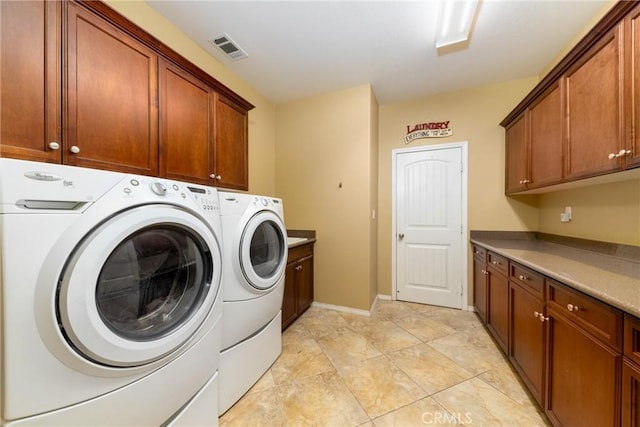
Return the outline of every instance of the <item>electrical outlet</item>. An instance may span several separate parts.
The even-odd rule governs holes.
[[[570,222],[572,218],[572,208],[570,207],[565,207],[565,211],[560,214],[560,221],[563,222]]]

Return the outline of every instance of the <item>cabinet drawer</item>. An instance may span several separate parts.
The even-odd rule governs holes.
[[[588,332],[596,338],[609,345],[619,350],[622,350],[622,313],[618,310],[608,305],[551,280],[547,280],[548,286],[548,307],[570,320]]]
[[[487,250],[487,264],[489,268],[502,274],[505,276],[508,276],[508,259],[502,256]]]
[[[291,263],[301,259],[313,255],[313,244],[305,244],[307,245],[298,246],[294,248],[288,249],[288,258],[287,263]]]
[[[510,280],[516,282],[537,295],[542,297],[544,288],[544,277],[537,273],[523,266],[513,262],[510,262],[509,267],[510,275],[509,273]]]
[[[633,317],[629,315],[625,315],[624,320],[624,355],[640,366],[640,319]]]
[[[473,255],[480,260],[485,261],[486,259],[486,249],[480,246],[473,245]]]

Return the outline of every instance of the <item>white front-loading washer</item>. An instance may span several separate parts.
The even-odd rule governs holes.
[[[217,424],[218,356],[221,346],[221,284],[222,264],[218,202],[216,189],[161,179],[66,166],[0,158],[0,262],[2,373],[1,393],[3,425],[104,425]]]
[[[222,350],[220,358],[220,391],[219,410],[221,414],[231,407],[266,371],[281,353],[281,309],[284,291],[284,275],[287,259],[287,236],[284,221],[282,200],[276,198],[219,191],[220,209],[223,232],[223,257],[225,261],[223,277],[223,315]]]

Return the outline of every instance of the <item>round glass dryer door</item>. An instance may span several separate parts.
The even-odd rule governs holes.
[[[195,333],[206,318],[216,298],[220,283],[221,257],[218,243],[208,226],[185,210],[165,205],[139,207],[125,212],[107,221],[85,238],[65,268],[60,283],[58,303],[58,315],[65,335],[70,344],[85,357],[97,363],[109,366],[137,366],[157,360],[179,348]]]
[[[287,257],[286,232],[284,225],[279,217],[272,212],[262,211],[253,216],[248,222],[243,233],[240,246],[241,269],[246,279],[251,286],[259,290],[268,290],[277,284],[284,272]]]

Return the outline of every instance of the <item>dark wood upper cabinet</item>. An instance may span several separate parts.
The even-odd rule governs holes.
[[[0,42],[1,86],[0,103],[2,107],[0,115],[0,156],[57,163],[61,161],[62,128],[61,121],[61,69],[62,3],[54,1],[1,1],[0,6]]]
[[[199,183],[208,184],[212,183],[213,145],[213,106],[214,92],[208,85],[171,63],[160,60],[160,89],[159,93],[160,105],[160,175],[167,178]]]
[[[624,147],[623,106],[623,81],[621,77],[624,66],[623,62],[622,25],[620,24],[610,31],[567,72],[564,78],[565,83],[567,128],[566,137],[566,177],[571,178],[587,177],[621,169],[620,158],[610,158],[610,154],[616,154]]]
[[[240,190],[248,190],[248,117],[247,110],[237,103],[221,94],[216,94],[215,101],[215,130],[214,134],[215,154],[215,164],[213,172],[219,185],[228,188]]]
[[[152,50],[99,17],[74,3],[68,3],[67,16],[66,143],[62,158],[66,164],[148,175],[158,175],[158,146],[157,79],[158,57]]]
[[[625,152],[625,160],[627,167],[635,167],[640,166],[640,4],[638,4],[627,17],[625,21],[626,51],[626,62],[627,66],[625,74],[629,77],[625,80],[627,85],[625,92],[627,99],[625,106],[628,112],[627,131],[628,142]]]
[[[228,88],[102,2],[98,1],[0,1],[0,59],[2,86],[0,136],[0,156],[65,164],[176,179],[243,190],[248,190],[248,112],[253,106]]]
[[[505,145],[507,152],[513,149],[513,138],[509,131],[516,126],[524,127],[524,137],[527,171],[521,179],[523,162],[520,156],[506,156],[505,192],[509,194],[542,188],[571,181],[625,170],[640,165],[640,145],[638,133],[640,85],[640,78],[638,70],[640,38],[639,22],[640,6],[634,1],[619,1],[596,25],[539,83],[500,124],[507,130]],[[524,125],[518,124],[524,119]]]
[[[561,105],[562,96],[560,84],[555,84],[535,102],[531,106],[528,110],[529,126],[529,146],[530,170],[528,188],[536,188],[557,183],[563,179],[562,146],[563,115]]]
[[[526,189],[529,181],[529,158],[527,153],[526,126],[525,115],[523,115],[512,123],[506,130],[506,143],[505,147],[506,159],[506,169],[505,173],[506,179],[506,193],[517,192]]]

